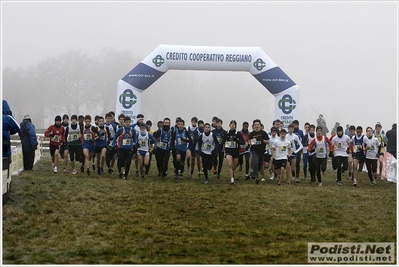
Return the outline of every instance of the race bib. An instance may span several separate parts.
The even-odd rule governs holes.
[[[206,144],[203,144],[203,148],[206,150],[208,150],[212,149],[212,145],[208,143],[204,143]]]
[[[52,139],[52,141],[57,142],[61,141],[60,140],[60,136],[58,135],[54,135]]]
[[[77,134],[73,134],[69,135],[69,140],[71,141],[75,141],[79,140],[79,135]]]
[[[257,140],[256,138],[252,138],[250,141],[251,145],[258,145],[262,143],[262,142]]]
[[[324,153],[325,151],[326,150],[322,147],[318,148],[317,149],[317,153]]]
[[[279,150],[282,152],[288,151],[287,150],[287,146],[279,146]]]
[[[158,145],[159,148],[166,149],[167,147],[167,143],[165,142],[159,142]]]
[[[246,143],[244,145],[240,145],[240,148],[246,148],[248,146],[248,142],[244,142]]]
[[[223,139],[218,137],[217,139],[219,144],[222,144],[220,143],[224,140]]]
[[[84,134],[84,139],[87,140],[92,140],[92,135],[90,134]]]
[[[336,146],[336,148],[342,148],[342,143],[337,143]]]
[[[226,141],[225,146],[227,148],[236,148],[236,142],[234,141]]]
[[[131,145],[131,139],[124,139],[123,138],[122,143],[123,146],[127,146]]]
[[[181,138],[178,138],[177,140],[177,144],[180,145],[184,143],[186,143],[182,141]]]
[[[140,140],[139,143],[140,146],[146,146],[147,145],[147,141],[145,140]]]

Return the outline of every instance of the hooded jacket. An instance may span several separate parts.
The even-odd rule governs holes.
[[[36,134],[35,126],[33,124],[30,119],[23,119],[23,120],[20,125],[20,129],[19,133],[18,133],[20,137],[23,150],[28,151],[35,151],[34,146],[38,145]]]
[[[12,113],[8,104],[6,100],[2,100],[2,107],[3,113],[2,122],[3,132],[2,136],[3,142],[3,157],[7,157],[11,156],[11,149],[10,136],[15,134],[18,133],[20,128],[19,125],[12,116]]]

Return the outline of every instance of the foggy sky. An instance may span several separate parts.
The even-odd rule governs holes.
[[[1,2],[1,18],[2,70],[6,67],[15,68],[38,64],[43,58],[54,57],[71,49],[78,49],[95,56],[105,47],[129,51],[143,59],[160,44],[207,46],[259,46],[300,88],[300,128],[306,120],[314,124],[319,114],[323,114],[331,131],[335,122],[374,127],[377,121],[382,123],[383,129],[388,130],[397,119],[398,61],[398,3],[392,2],[224,2],[117,2],[61,2]],[[268,128],[274,118],[274,97],[248,73],[197,71],[170,71],[164,75],[179,79],[183,75],[207,86],[206,80],[220,79],[213,91],[218,99],[212,107],[200,104],[201,100],[213,96],[204,96],[187,88],[179,88],[185,92],[178,101],[180,105],[187,105],[187,114],[177,114],[171,104],[157,103],[163,99],[146,99],[147,90],[143,95],[142,112],[159,105],[162,110],[159,118],[147,118],[156,121],[166,116],[173,118],[180,116],[188,121],[193,115],[209,122],[214,115],[223,118],[226,129],[229,121],[235,118],[240,125],[244,120],[250,121],[259,117]],[[223,80],[235,80],[236,87],[223,88]],[[258,105],[250,104],[264,98],[264,105]],[[228,95],[242,95],[229,99]],[[162,84],[163,77],[155,83]],[[115,95],[118,84],[115,80]],[[121,78],[130,70],[120,74]],[[197,104],[193,110],[193,100]]]

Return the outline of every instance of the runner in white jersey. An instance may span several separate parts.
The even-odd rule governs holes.
[[[317,175],[318,183],[319,181],[319,186],[322,186],[321,171],[324,173],[325,171],[327,159],[327,155],[331,157],[333,156],[333,149],[330,139],[323,135],[323,133],[322,126],[317,126],[316,131],[316,136],[310,143],[308,147],[308,152],[315,152],[314,158]],[[330,153],[328,155],[327,152],[329,149]]]
[[[142,178],[145,178],[144,166],[148,166],[150,158],[150,141],[151,139],[153,143],[156,150],[157,148],[157,142],[153,135],[147,131],[147,127],[146,124],[142,123],[139,126],[139,132],[137,136],[137,155],[139,167],[140,175],[141,173]]]
[[[81,133],[80,126],[77,122],[77,115],[72,115],[71,118],[71,123],[67,128],[66,126],[65,136],[65,140],[67,140],[70,159],[70,163],[73,170],[71,173],[76,174],[75,160],[80,161],[81,152],[82,148],[81,141]]]
[[[273,144],[279,137],[277,134],[277,129],[276,127],[272,127],[270,133],[269,138],[269,144],[266,145],[266,150],[270,149],[269,150],[270,158],[266,167],[266,161],[264,162],[266,170],[269,166],[270,163],[270,180],[273,180],[275,176],[275,168],[274,163],[275,159],[272,156],[272,151]],[[265,152],[265,157],[267,157],[266,153]]]
[[[331,142],[333,146],[334,150],[334,157],[336,161],[336,163],[333,167],[334,170],[337,169],[337,182],[339,186],[342,186],[342,181],[341,177],[342,173],[348,169],[348,154],[350,142],[350,138],[346,135],[343,135],[344,131],[342,126],[338,126],[336,130],[337,131],[337,135],[332,138]]]
[[[303,146],[301,141],[297,135],[293,133],[294,131],[294,126],[295,125],[292,124],[288,125],[288,132],[286,136],[286,138],[291,144],[291,148],[292,152],[289,158],[288,157],[287,171],[287,175],[290,179],[288,180],[291,180],[291,174],[293,178],[294,176],[295,178],[296,163],[296,153],[297,153],[303,149]],[[300,182],[298,177],[296,177],[296,182],[298,183]]]
[[[371,186],[372,184],[373,186],[376,182],[377,174],[377,164],[380,151],[381,145],[380,141],[375,137],[373,137],[373,131],[372,127],[367,127],[366,130],[366,138],[364,138],[365,148],[364,148],[366,159],[366,165]]]
[[[218,141],[217,137],[210,131],[211,127],[209,123],[205,123],[204,126],[204,132],[199,136],[198,143],[199,150],[201,155],[202,159],[203,170],[205,178],[205,183],[208,184],[209,182],[208,171],[212,170],[213,162],[213,156],[217,153]]]
[[[288,158],[291,153],[291,142],[286,139],[286,130],[281,128],[280,133],[280,137],[275,140],[274,141],[272,145],[272,158],[274,159],[273,163],[275,167],[275,171],[278,178],[278,185],[281,185],[287,165]],[[287,183],[289,184],[290,182],[289,177],[287,172]]]

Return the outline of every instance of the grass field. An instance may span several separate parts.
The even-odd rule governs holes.
[[[3,264],[240,264],[307,264],[307,242],[396,242],[397,223],[396,185],[385,181],[378,181],[373,187],[368,183],[367,173],[361,173],[358,179],[358,187],[354,188],[345,175],[343,187],[336,186],[334,172],[330,169],[323,177],[323,186],[301,179],[301,183],[284,184],[278,188],[276,180],[268,180],[257,185],[252,179],[244,181],[242,172],[237,172],[236,185],[230,185],[226,164],[223,169],[220,182],[212,173],[209,185],[204,184],[203,176],[191,179],[187,173],[176,181],[170,174],[163,180],[156,175],[154,160],[149,176],[143,179],[134,177],[134,169],[128,180],[119,179],[116,174],[99,176],[94,171],[89,178],[85,173],[52,173],[50,157],[46,154],[34,167],[34,172],[25,172],[13,177],[13,186],[8,204],[3,207]]]

